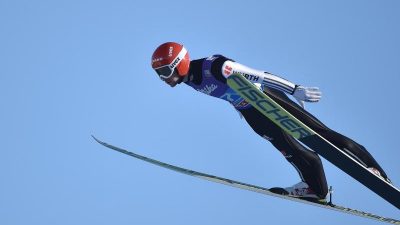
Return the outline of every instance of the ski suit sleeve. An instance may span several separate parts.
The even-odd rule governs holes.
[[[238,73],[242,75],[251,82],[263,90],[267,87],[282,91],[291,95],[293,94],[296,87],[294,83],[280,77],[267,72],[254,69],[248,67],[233,61],[228,60],[223,63],[222,69],[222,73],[225,78],[234,73]]]

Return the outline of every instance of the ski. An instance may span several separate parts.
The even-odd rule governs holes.
[[[349,175],[380,196],[394,206],[400,209],[400,190],[393,185],[370,171],[363,165],[354,159],[347,153],[334,145],[300,121],[288,112],[281,106],[255,86],[245,78],[239,74],[232,74],[227,79],[228,85],[238,94],[268,118],[292,136],[310,148]]]
[[[333,203],[320,203],[309,201],[303,199],[288,195],[283,195],[272,192],[270,189],[229,179],[216,176],[191,170],[180,167],[162,162],[154,159],[143,156],[121,148],[112,145],[102,141],[93,136],[92,136],[98,143],[106,147],[127,155],[161,167],[181,173],[187,175],[210,181],[230,186],[237,188],[259,193],[301,203],[311,205],[345,213],[362,217],[392,224],[400,225],[400,221],[398,220],[380,216],[365,212],[345,207],[332,204]]]

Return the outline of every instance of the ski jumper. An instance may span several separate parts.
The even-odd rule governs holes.
[[[292,164],[299,174],[302,181],[306,182],[319,197],[324,198],[328,192],[328,187],[321,160],[316,153],[306,148],[295,139],[267,118],[255,108],[249,104],[227,85],[226,77],[233,73],[239,73],[262,90],[270,97],[298,119],[336,146],[345,151],[355,159],[367,167],[373,167],[377,169],[381,172],[382,176],[387,177],[384,171],[364,147],[349,138],[342,135],[330,129],[311,114],[290,99],[286,94],[293,94],[296,87],[296,85],[282,78],[267,72],[255,70],[235,62],[221,55],[214,55],[209,57],[191,61],[188,77],[185,83],[196,90],[208,95],[226,100],[232,104],[241,114],[256,133],[267,140],[282,153],[288,162]]]

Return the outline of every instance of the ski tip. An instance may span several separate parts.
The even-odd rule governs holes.
[[[114,147],[108,144],[109,143],[104,142],[97,138],[93,135],[91,135],[94,140],[101,145],[105,146],[106,147],[112,148]]]
[[[97,141],[98,139],[92,134],[91,133],[91,137],[95,140]]]
[[[98,139],[93,135],[90,136],[97,142],[101,144],[104,143]]]

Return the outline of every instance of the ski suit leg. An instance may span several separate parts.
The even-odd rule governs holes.
[[[270,141],[285,157],[295,168],[298,172],[302,180],[308,184],[311,188],[319,197],[324,198],[326,197],[328,190],[326,179],[321,160],[317,154],[309,150],[298,142],[296,139],[286,133],[279,127],[254,108],[243,110],[240,111],[253,130],[262,137]]]
[[[272,98],[284,108],[293,115],[305,124],[336,146],[341,149],[348,153],[351,157],[367,167],[373,167],[379,170],[382,176],[385,178],[387,177],[386,173],[368,151],[361,145],[349,138],[337,132],[330,129],[320,121],[311,114],[302,108],[297,104],[291,100],[282,92],[270,89],[264,92]]]

